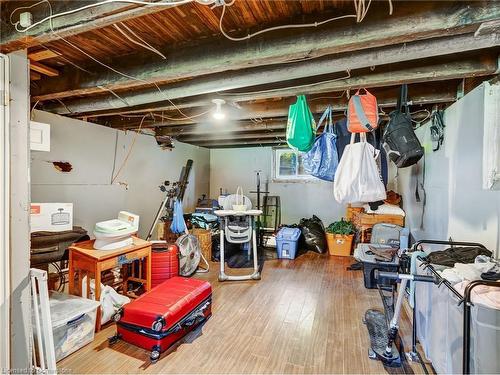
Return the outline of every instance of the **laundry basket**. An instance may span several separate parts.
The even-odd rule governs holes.
[[[190,233],[197,237],[200,245],[200,249],[203,255],[207,261],[211,261],[212,247],[212,235],[210,230],[203,229],[199,228],[194,228],[190,230]]]

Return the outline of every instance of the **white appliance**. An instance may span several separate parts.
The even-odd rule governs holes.
[[[133,243],[132,235],[138,231],[139,225],[139,216],[125,211],[120,211],[117,219],[114,219],[96,223],[93,233],[96,239],[93,247],[98,250],[112,250],[132,245]]]

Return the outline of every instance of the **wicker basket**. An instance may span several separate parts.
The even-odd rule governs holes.
[[[194,228],[190,230],[190,233],[196,236],[197,237],[200,244],[200,249],[203,255],[207,261],[211,261],[212,243],[212,238],[211,231],[204,229],[198,228]]]

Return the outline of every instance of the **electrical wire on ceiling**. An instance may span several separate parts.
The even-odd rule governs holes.
[[[421,109],[423,110],[419,110],[412,112],[410,112],[410,115],[414,115],[414,114],[423,112],[427,113],[427,115],[424,119],[417,121],[412,119],[411,121],[417,124],[420,124],[426,121],[431,117],[431,113],[430,111],[426,109]]]
[[[140,41],[137,41],[132,38],[116,24],[113,24],[113,27],[117,30],[131,42],[144,48],[152,52],[157,54],[164,59],[166,59],[166,56],[159,51],[137,35],[137,34],[132,31],[128,26],[121,22],[119,24],[124,28],[131,34]]]
[[[10,15],[10,20],[18,32],[25,32],[34,27],[44,22],[49,21],[50,28],[52,32],[70,46],[102,66],[126,78],[149,85],[154,85],[161,95],[182,115],[184,119],[191,119],[204,115],[210,111],[204,112],[197,115],[189,116],[182,112],[161,89],[156,82],[152,82],[132,76],[117,70],[94,57],[60,35],[53,28],[52,20],[57,17],[70,14],[109,3],[119,2],[150,6],[174,6],[192,2],[193,0],[185,0],[174,1],[167,3],[153,3],[145,1],[135,0],[107,0],[65,12],[53,14],[52,6],[49,0],[42,0],[32,5],[16,8]],[[356,18],[357,22],[361,22],[365,17],[371,4],[371,0],[365,6],[365,0],[354,0],[355,3],[356,15],[348,15],[331,18],[320,22],[316,22],[309,24],[301,24],[283,25],[262,30],[242,38],[234,38],[226,34],[222,27],[222,22],[226,7],[233,5],[235,0],[224,4],[219,24],[221,33],[229,39],[238,41],[247,40],[257,35],[280,29],[295,28],[316,27],[335,20],[345,18]],[[13,23],[12,18],[13,14],[19,10],[32,8],[43,3],[47,3],[50,11],[50,15],[22,30],[18,29],[19,21]],[[153,47],[139,37],[125,25],[121,23],[125,28],[145,44],[135,41],[129,37],[116,25],[112,25],[132,42],[159,54],[164,58],[166,57]],[[307,87],[340,80],[350,78],[350,71],[347,70],[348,76],[346,77],[309,84],[287,87],[287,89],[300,88]],[[195,0],[194,1],[204,5],[214,4],[216,0]],[[99,88],[109,91],[128,106],[130,105],[123,99],[116,95],[113,91],[102,86]],[[248,94],[261,93],[274,91],[274,89],[245,93]],[[176,121],[182,120],[182,118],[171,118],[165,115],[164,118]],[[241,95],[241,93],[225,93],[221,95]],[[390,14],[392,14],[392,2],[389,0],[390,8]],[[70,113],[72,113],[65,104],[59,101]]]
[[[324,96],[312,98],[308,99],[309,102],[318,100],[327,99],[339,99],[346,95],[347,91],[348,90],[344,90],[340,95],[336,96]]]
[[[269,28],[258,31],[254,33],[248,34],[243,37],[233,37],[225,32],[222,25],[224,16],[225,15],[226,7],[231,6],[228,4],[224,4],[223,6],[221,15],[219,21],[219,27],[221,34],[225,36],[228,39],[234,41],[244,41],[254,37],[268,32],[285,29],[296,28],[304,28],[317,27],[330,22],[346,18],[357,18],[357,15],[347,15],[330,18],[324,21],[305,24],[295,24],[283,25]]]
[[[60,99],[56,98],[55,99],[56,101],[65,108],[68,112],[68,113],[73,114],[74,112],[69,109]]]
[[[58,55],[57,58],[60,58],[76,68],[89,74],[93,74],[93,73],[80,66],[72,61],[68,59],[60,52],[56,50],[54,51],[53,49],[49,48],[45,45],[42,43],[39,45],[44,48],[46,50]]]
[[[221,15],[219,19],[219,29],[222,35],[223,35],[228,39],[234,41],[243,41],[248,40],[256,36],[273,31],[296,28],[305,28],[318,27],[328,23],[342,19],[355,18],[358,23],[362,22],[365,18],[373,0],[369,0],[367,4],[365,0],[354,0],[354,5],[356,14],[352,14],[333,17],[322,21],[318,21],[311,23],[282,25],[268,28],[249,34],[243,37],[233,37],[226,33],[223,28],[223,19],[226,12],[226,8],[231,6],[236,2],[234,0],[229,3],[227,3],[223,0],[223,2]],[[389,15],[392,15],[393,11],[393,7],[392,0],[388,0],[389,4]]]
[[[12,21],[12,14],[18,10],[21,9],[31,8],[42,3],[47,3],[49,8],[50,16],[45,19],[49,21],[49,25],[52,33],[69,45],[98,64],[126,78],[149,85],[154,85],[160,94],[186,119],[193,118],[182,112],[180,108],[176,106],[174,102],[169,98],[167,96],[156,82],[152,82],[126,74],[104,63],[88,53],[84,51],[79,47],[62,36],[55,31],[52,23],[53,15],[52,5],[49,0],[42,0],[28,7],[21,7],[14,10],[11,14],[11,24],[16,25]],[[205,1],[203,0],[195,0],[200,3],[206,5],[210,0]],[[161,5],[156,3],[142,2],[152,5]],[[121,2],[114,0],[109,0],[106,2]],[[194,0],[190,0],[189,1],[177,2],[180,3],[186,3]],[[69,108],[61,102],[60,103],[67,109]],[[68,110],[69,114],[74,112]],[[167,3],[170,5],[175,3]],[[165,5],[166,3],[160,3]],[[101,88],[105,88],[102,85]],[[123,2],[128,2],[128,0]],[[129,0],[134,1],[136,0]]]
[[[233,96],[250,95],[257,94],[268,93],[276,91],[293,89],[297,89],[314,86],[333,82],[347,79],[351,78],[350,70],[346,70],[347,76],[333,79],[320,81],[318,82],[299,85],[289,86],[281,88],[273,89],[263,90],[248,92],[239,92],[233,93],[215,92],[221,96]]]
[[[148,113],[152,116],[170,120],[175,121],[177,121],[188,120],[200,117],[207,114],[211,112],[211,109],[195,115],[178,118],[171,117],[163,114],[158,114],[150,112]],[[123,114],[117,114],[121,117],[126,118],[136,118],[143,117],[143,115]]]
[[[138,0],[106,0],[86,5],[75,9],[55,14],[51,14],[41,20],[36,22],[29,26],[22,29],[19,28],[20,21],[14,22],[11,20],[14,13],[20,10],[25,10],[30,9],[43,3],[47,0],[42,0],[29,6],[25,6],[19,7],[13,10],[10,15],[10,23],[15,26],[16,31],[24,33],[37,26],[48,21],[52,21],[52,19],[59,17],[76,13],[88,9],[112,3],[122,3],[139,5],[143,5],[151,7],[172,7],[190,3],[194,1],[204,5],[214,4],[215,0],[203,1],[205,0],[181,0],[165,2],[153,2]]]
[[[124,99],[117,94],[111,89],[100,85],[96,86],[104,91],[110,92],[111,94],[121,101],[127,106],[130,106],[130,104]]]

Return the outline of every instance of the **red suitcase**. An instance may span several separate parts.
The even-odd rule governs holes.
[[[135,300],[125,305],[115,318],[117,322],[117,334],[110,339],[111,344],[119,339],[151,351],[150,359],[155,362],[162,352],[166,350],[173,344],[211,316],[211,306],[212,288],[208,282],[196,279],[179,277],[174,277],[167,280]]]
[[[179,267],[178,248],[176,244],[157,243],[153,243],[151,257],[152,255],[151,266],[151,284],[152,288],[173,277],[179,275]]]

